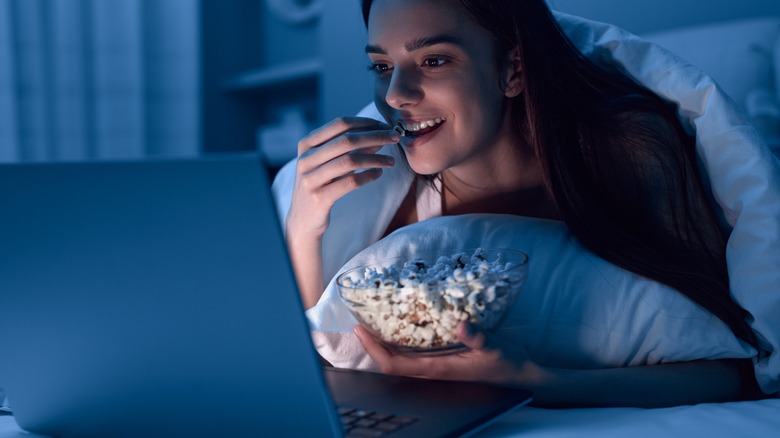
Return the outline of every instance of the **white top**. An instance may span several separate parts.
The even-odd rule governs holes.
[[[418,221],[422,221],[428,219],[442,216],[442,186],[440,178],[434,178],[433,182],[433,186],[422,178],[417,178],[417,190],[416,205]]]

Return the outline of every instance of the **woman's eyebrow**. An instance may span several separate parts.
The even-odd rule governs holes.
[[[462,46],[463,42],[462,38],[447,34],[441,34],[432,36],[418,38],[414,40],[407,42],[405,46],[406,51],[411,52],[427,47],[439,44],[450,44],[458,46]],[[382,46],[368,44],[365,48],[365,52],[368,54],[374,53],[379,54],[387,54],[387,51]]]
[[[410,52],[427,47],[440,44],[449,44],[459,46],[463,45],[463,41],[461,38],[447,34],[441,34],[432,36],[419,38],[405,44],[405,49]]]

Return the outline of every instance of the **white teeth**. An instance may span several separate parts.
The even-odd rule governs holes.
[[[434,119],[420,122],[406,124],[404,122],[403,126],[406,131],[410,131],[414,132],[428,127],[432,127],[445,121],[446,119],[443,117],[439,117]]]

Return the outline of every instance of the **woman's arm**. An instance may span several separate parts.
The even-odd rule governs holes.
[[[307,235],[304,233],[292,231],[286,233],[286,241],[298,288],[302,298],[304,308],[308,309],[316,305],[324,288],[323,280],[322,259],[322,235]],[[290,221],[288,220],[287,230],[290,230]]]
[[[318,301],[323,291],[322,258],[322,237],[329,225],[330,211],[337,200],[352,191],[379,178],[383,168],[391,167],[394,162],[392,157],[376,154],[382,146],[399,141],[399,134],[385,124],[372,119],[352,117],[337,119],[314,131],[299,142],[295,179],[291,204],[286,220],[286,239],[295,275],[305,308],[313,307]]]
[[[521,346],[479,333],[469,333],[467,325],[463,324],[458,327],[458,337],[470,349],[466,352],[440,357],[412,357],[393,353],[377,343],[363,327],[356,327],[355,332],[369,354],[384,373],[450,380],[482,381],[517,386],[534,392],[534,405],[549,407],[605,407],[609,406],[662,407],[700,403],[733,401],[755,396],[758,392],[752,372],[753,368],[748,360],[702,360],[682,363],[585,370],[575,370],[543,367],[531,361]]]

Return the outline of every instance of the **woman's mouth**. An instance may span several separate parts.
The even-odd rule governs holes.
[[[416,122],[400,122],[393,128],[402,136],[414,138],[422,136],[437,130],[447,120],[443,117],[438,117],[433,119]]]

